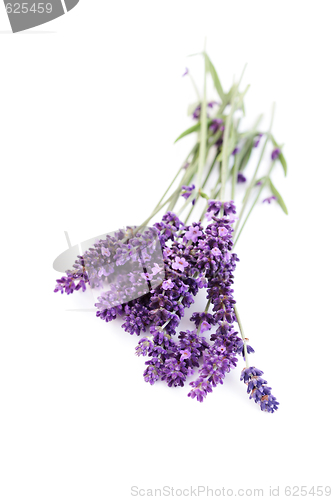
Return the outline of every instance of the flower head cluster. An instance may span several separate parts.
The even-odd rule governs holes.
[[[232,251],[232,226],[229,215],[236,211],[233,202],[224,203],[225,215],[221,218],[215,216],[221,208],[221,202],[211,200],[208,209],[211,213],[211,223],[204,229],[200,223],[194,223],[190,226],[179,225],[180,229],[178,237],[164,250],[166,278],[162,285],[163,295],[157,289],[151,292],[149,309],[153,309],[149,315],[153,320],[150,330],[151,337],[142,338],[137,347],[137,354],[149,357],[144,374],[144,379],[152,385],[158,380],[165,380],[169,386],[183,386],[188,375],[192,375],[194,367],[199,367],[198,379],[190,383],[192,389],[189,396],[200,401],[218,384],[223,383],[224,377],[236,365],[237,357],[243,351],[243,342],[232,326],[236,320],[233,308],[234,303],[232,286],[233,274],[238,258]],[[175,330],[185,307],[190,305],[185,289],[182,293],[178,287],[179,280],[185,280],[188,286],[192,277],[192,295],[196,293],[197,289],[203,287],[207,288],[207,296],[213,307],[213,313],[205,312],[195,312],[190,319],[195,323],[196,330],[179,333],[178,340],[174,340]],[[218,328],[211,336],[209,344],[203,335],[214,327]],[[172,275],[174,269],[177,274]]]
[[[194,381],[190,382],[192,388],[188,396],[202,402],[208,393],[212,392],[213,388],[219,384],[223,384],[225,376],[229,371],[237,365],[237,346],[241,340],[231,327],[226,336],[218,334],[215,341],[203,355],[203,362],[202,366],[199,370],[199,377]]]
[[[208,203],[208,208],[206,213],[206,217],[208,221],[211,221],[213,216],[217,216],[220,212],[222,204],[222,202],[217,200],[209,200]]]
[[[93,288],[97,288],[102,291],[106,289],[101,304],[105,318],[109,320],[110,316],[107,310],[120,305],[126,304],[130,301],[149,292],[150,289],[162,283],[164,278],[164,264],[159,237],[159,230],[155,228],[144,228],[142,232],[136,232],[134,228],[129,227],[124,230],[120,230],[98,241],[74,262],[73,270],[66,272],[66,276],[57,281],[55,292],[62,291],[68,294],[79,289],[85,290],[87,282]],[[165,234],[170,229],[166,228]]]
[[[228,215],[234,212],[234,203],[225,203],[224,207],[226,214],[222,219],[212,215],[213,222],[206,228],[207,242],[206,248],[210,250],[210,254],[216,255],[216,261],[215,265],[205,262],[207,282],[207,296],[213,307],[213,314],[192,315],[199,328],[200,321],[207,323],[211,329],[212,324],[218,326],[217,330],[211,335],[210,340],[213,342],[203,356],[203,363],[200,369],[198,378],[189,384],[193,387],[188,396],[201,402],[218,384],[222,384],[227,373],[236,366],[238,353],[243,346],[243,342],[233,328],[233,324],[236,320],[233,307],[235,303],[232,286],[233,282],[233,274],[238,258],[236,254],[232,253],[232,234],[233,230]],[[212,213],[217,212],[221,205],[211,202],[208,208]],[[213,250],[218,250],[219,254]]]
[[[75,291],[82,289],[82,291],[86,291],[86,285],[89,281],[88,276],[86,270],[84,266],[84,262],[83,258],[79,256],[76,262],[73,267],[74,268],[71,272],[70,270],[66,271],[66,275],[56,281],[57,284],[54,290],[55,293],[59,291],[62,293],[71,294]]]
[[[262,378],[263,372],[255,367],[249,367],[242,370],[240,381],[242,379],[247,386],[247,393],[250,394],[250,399],[254,399],[254,400],[260,407],[262,411],[268,412],[272,413],[277,410],[279,404],[276,399],[271,393],[271,388],[266,385],[267,381]]]

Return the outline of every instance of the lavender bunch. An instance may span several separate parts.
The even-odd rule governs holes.
[[[79,290],[85,291],[88,286],[100,290],[96,316],[107,322],[122,317],[124,331],[140,336],[135,355],[147,358],[143,377],[151,385],[162,380],[170,387],[184,386],[187,378],[195,376],[190,382],[189,397],[202,402],[237,364],[239,357],[246,362],[240,378],[247,384],[247,391],[263,412],[274,412],[279,405],[258,368],[249,366],[248,357],[254,351],[245,337],[233,293],[234,273],[238,259],[234,249],[248,219],[264,190],[269,189],[271,194],[264,202],[276,201],[287,214],[287,209],[270,176],[276,164],[280,162],[286,175],[287,167],[282,151],[282,146],[278,145],[271,133],[273,118],[267,132],[259,130],[261,116],[250,130],[240,131],[240,118],[236,118],[236,114],[244,111],[244,98],[248,88],[240,92],[241,79],[225,94],[213,64],[204,51],[204,96],[192,106],[191,114],[195,124],[180,135],[176,141],[189,134],[197,133],[198,139],[173,180],[149,217],[140,227],[129,227],[106,236],[78,257],[71,270],[58,280],[54,291],[69,294]],[[178,327],[186,309],[192,307],[199,289],[206,289],[207,304],[204,311],[192,312],[193,329],[177,332]],[[206,101],[206,74],[211,75],[219,101]],[[261,152],[250,181],[244,173],[254,152],[261,147]],[[258,177],[267,144],[272,146],[267,174]],[[236,191],[246,185],[244,198],[238,214],[234,202]],[[204,203],[202,213],[194,222],[189,223],[192,212]],[[165,214],[149,228],[149,222],[164,209]],[[209,196],[204,192],[212,179],[216,179]],[[226,198],[226,185],[231,187],[230,199]],[[172,194],[167,195],[180,175],[178,182]],[[194,79],[187,69],[184,75]],[[249,207],[253,192],[256,197]],[[187,210],[186,218],[179,218]]]

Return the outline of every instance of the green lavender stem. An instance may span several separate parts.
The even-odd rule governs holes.
[[[223,203],[225,200],[225,189],[228,173],[229,154],[228,147],[230,129],[236,105],[236,103],[238,107],[242,105],[243,100],[249,88],[249,84],[243,93],[238,94],[238,90],[242,77],[241,75],[239,82],[232,92],[231,104],[231,108],[226,121],[226,126],[224,131],[222,153],[221,178],[221,182],[220,199]],[[223,209],[223,204],[221,209]]]
[[[246,368],[249,368],[249,363],[248,356],[246,339],[244,333],[244,332],[240,318],[237,307],[235,306],[234,305],[234,310],[237,320],[239,327],[240,332],[244,343],[244,353],[246,365]]]
[[[238,174],[240,161],[240,156],[236,154],[233,169],[232,184],[231,199],[234,200],[235,198],[235,189],[237,181]]]
[[[236,88],[232,94],[231,103],[231,108],[227,118],[223,138],[222,154],[221,171],[221,180],[220,201],[224,202],[225,191],[225,187],[227,178],[229,156],[228,155],[228,147],[229,133],[231,124],[231,120],[232,120],[236,94]]]
[[[167,211],[171,211],[173,210],[175,206],[183,185],[186,184],[190,183],[196,172],[197,168],[197,160],[194,160],[190,166],[188,167],[183,176],[178,186],[172,196],[172,198],[168,207]]]
[[[271,173],[276,162],[276,160],[273,160],[270,167],[269,171],[258,192],[258,193],[252,205],[238,234],[233,247],[235,247],[240,236],[251,213],[259,198],[263,190],[267,184]]]
[[[275,110],[275,102],[273,105],[270,125],[267,134],[264,144],[262,148],[260,156],[254,173],[248,188],[246,192],[244,197],[242,206],[237,223],[236,223],[234,231],[234,237],[236,234],[239,226],[245,211],[251,192],[256,182],[257,176],[258,171],[262,161],[264,153],[266,148],[273,123]]]
[[[203,99],[201,104],[200,117],[201,126],[200,127],[200,141],[199,160],[198,169],[197,188],[198,192],[200,190],[201,186],[203,172],[206,160],[206,153],[207,131],[207,113],[206,90],[206,82],[207,62],[205,57],[204,60],[204,86]]]
[[[171,195],[163,204],[156,208],[155,209],[147,219],[135,230],[135,234],[141,229],[146,226],[155,215],[171,200],[175,194],[175,193]]]
[[[175,176],[169,185],[167,189],[158,203],[155,208],[156,209],[162,202],[170,189],[176,180],[178,176],[181,172],[184,167],[183,164],[179,169]],[[191,154],[195,153],[195,151],[198,145],[196,143],[188,155],[184,163],[185,165],[189,158],[190,158]]]
[[[219,153],[217,152],[212,163],[204,181],[202,187],[203,190],[205,186],[211,175],[213,169],[216,162],[217,157]],[[195,200],[195,204],[193,205],[192,206],[184,222],[185,222],[186,225],[194,209],[200,194],[200,192],[199,192]],[[200,219],[201,221],[203,217],[205,215],[203,214]]]

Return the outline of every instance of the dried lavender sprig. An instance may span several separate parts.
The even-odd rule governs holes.
[[[264,375],[262,371],[254,367],[248,367],[243,369],[241,375],[240,380],[243,380],[247,387],[247,393],[250,394],[250,399],[254,399],[255,402],[260,405],[261,410],[267,412],[272,413],[278,409],[279,401],[278,403],[276,399],[271,393],[271,388],[266,385],[267,381],[261,378],[261,375]]]

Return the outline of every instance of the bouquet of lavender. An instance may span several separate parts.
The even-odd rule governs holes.
[[[152,384],[159,380],[165,381],[169,387],[184,386],[187,377],[197,375],[191,380],[189,396],[201,402],[218,384],[222,384],[227,373],[236,366],[239,356],[246,362],[241,374],[250,398],[264,411],[274,413],[279,404],[262,376],[263,372],[249,363],[249,355],[254,351],[244,334],[233,293],[233,275],[238,259],[234,249],[248,219],[265,190],[270,189],[270,195],[262,201],[270,203],[275,200],[287,214],[284,201],[272,182],[271,174],[276,164],[280,162],[286,175],[287,165],[281,150],[271,133],[273,117],[268,131],[260,131],[261,116],[249,130],[240,131],[241,120],[244,113],[244,98],[248,89],[240,91],[241,78],[225,93],[213,63],[204,50],[204,91],[190,110],[195,124],[180,135],[176,141],[190,134],[197,134],[198,139],[166,191],[149,217],[139,227],[128,227],[101,238],[79,255],[73,266],[57,283],[55,291],[70,294],[80,289],[85,292],[87,285],[99,292],[96,316],[107,322],[122,316],[124,331],[140,337],[136,350],[136,355],[147,357],[144,380]],[[207,303],[204,311],[192,312],[193,330],[176,332],[185,309],[191,307],[199,289],[206,289]],[[218,101],[206,101],[206,75],[212,78]],[[254,151],[260,151],[252,177],[247,181],[246,170]],[[234,201],[237,189],[243,188],[246,182],[247,186],[238,215]],[[265,171],[261,173],[265,149],[270,146],[270,162]],[[164,209],[162,220],[148,227],[149,221]],[[199,208],[201,215],[195,222],[189,222],[193,212]],[[232,189],[230,198],[225,197],[227,184]],[[185,76],[191,79],[196,89],[192,76],[186,68]]]

